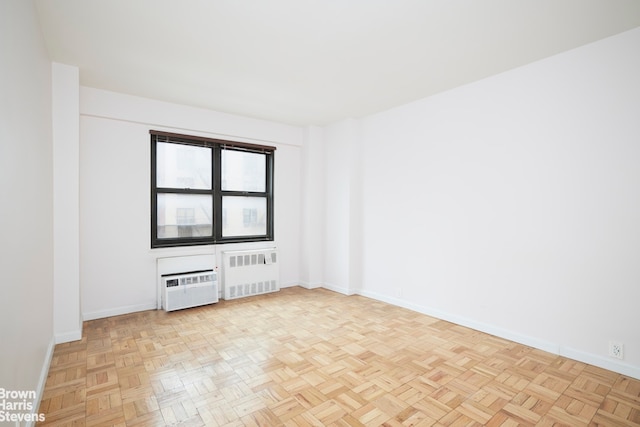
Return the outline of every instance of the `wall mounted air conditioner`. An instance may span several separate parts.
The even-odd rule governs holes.
[[[177,310],[214,303],[218,302],[218,288],[217,273],[212,270],[199,271],[180,273],[166,274],[161,276],[161,281],[163,292],[163,296],[162,305],[165,311],[172,311]]]
[[[279,291],[280,290],[279,277],[279,266],[276,247],[266,249],[230,251],[224,251],[222,255],[223,267],[222,271],[223,293],[222,298],[226,300]]]

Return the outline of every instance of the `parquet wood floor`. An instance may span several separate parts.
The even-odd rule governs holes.
[[[177,312],[150,311],[85,322],[82,340],[56,346],[40,408],[47,420],[41,425],[88,426],[381,426],[494,426],[539,425],[640,426],[640,381],[606,370],[561,357],[361,296],[346,296],[320,289],[287,288],[277,293],[231,301]]]

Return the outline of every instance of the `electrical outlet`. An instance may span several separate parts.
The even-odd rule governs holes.
[[[624,353],[623,344],[619,342],[611,341],[610,340],[609,347],[609,356],[614,357],[619,359],[623,359],[624,357]]]

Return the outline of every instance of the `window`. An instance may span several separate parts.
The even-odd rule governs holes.
[[[265,146],[161,132],[151,130],[151,248],[206,244],[273,240],[273,160],[275,148]]]

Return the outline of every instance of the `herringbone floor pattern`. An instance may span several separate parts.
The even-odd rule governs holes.
[[[394,306],[358,296],[346,296],[320,289],[287,288],[280,292],[171,313],[150,311],[86,322],[82,340],[56,346],[40,409],[48,425],[89,426],[154,426],[173,425],[196,426],[451,426],[580,425],[640,426],[640,381],[612,372],[544,352]]]

